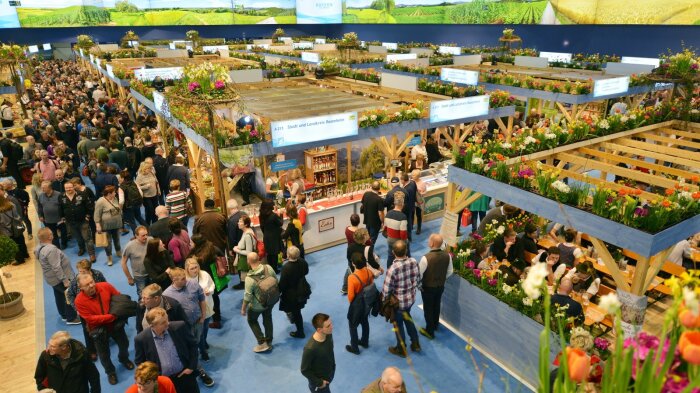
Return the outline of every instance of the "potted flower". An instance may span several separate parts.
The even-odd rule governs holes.
[[[2,293],[0,297],[0,319],[9,319],[20,315],[25,309],[22,303],[23,294],[19,292],[7,292],[3,282],[3,274],[9,279],[10,274],[2,272],[4,273],[0,275],[0,289]],[[0,235],[0,269],[10,264],[15,260],[15,256],[18,250],[17,244],[7,236]]]
[[[285,36],[285,31],[280,27],[275,30],[272,36],[272,39],[275,40],[279,40],[279,38]]]
[[[193,45],[193,48],[196,47],[200,38],[199,32],[196,30],[190,30],[186,32],[186,40],[191,41],[192,41]]]
[[[91,37],[87,35],[83,34],[84,35],[78,35],[77,37],[77,41],[76,45],[77,47],[86,51],[89,51],[95,44]]]
[[[123,48],[128,48],[134,46],[132,42],[138,42],[140,38],[139,37],[134,31],[130,30],[126,32],[126,34],[121,38],[120,42],[120,46]]]
[[[502,31],[502,38],[507,39],[512,39],[514,36],[514,29],[510,28],[507,28]]]

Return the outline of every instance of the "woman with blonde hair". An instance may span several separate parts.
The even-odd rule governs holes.
[[[137,172],[136,183],[143,193],[143,204],[146,217],[145,216],[146,226],[158,220],[155,214],[155,210],[158,205],[158,200],[160,193],[159,184],[154,172],[152,162],[146,161],[141,163]]]
[[[305,192],[305,185],[304,181],[302,177],[301,170],[298,168],[294,168],[291,172],[290,176],[291,186],[289,186],[290,199],[294,200],[297,194]]]
[[[35,211],[39,211],[38,201],[38,197],[41,192],[41,184],[43,181],[43,177],[40,172],[36,172],[32,177],[31,183],[30,194],[32,202],[33,202]]]
[[[123,226],[122,215],[122,210],[116,197],[117,191],[116,187],[112,185],[107,185],[102,192],[102,197],[97,200],[94,211],[94,219],[96,226],[97,233],[107,232],[107,245],[105,249],[107,256],[109,266],[113,265],[112,256],[112,244],[114,244],[114,248],[118,257],[122,257],[120,239],[120,231]]]
[[[216,289],[215,284],[210,274],[200,269],[199,263],[196,258],[188,258],[185,262],[185,270],[187,279],[197,282],[200,286],[205,295],[206,310],[205,311],[202,333],[200,338],[199,347],[202,360],[208,361],[209,359],[206,340],[208,335],[209,324],[214,313],[214,307],[213,294]]]

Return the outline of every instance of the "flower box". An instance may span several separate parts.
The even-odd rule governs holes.
[[[518,188],[451,165],[448,170],[448,181],[471,189],[475,192],[490,196],[498,196],[499,200],[525,209],[530,212],[554,221],[572,226],[584,233],[646,257],[654,255],[672,246],[678,242],[697,232],[700,227],[700,214],[653,234],[618,223],[573,206],[566,205],[532,192]]]
[[[488,355],[498,364],[512,374],[517,376],[532,388],[538,385],[539,337],[545,327],[502,302],[495,297],[457,275],[452,275],[446,282],[442,300],[441,318],[455,329],[462,335],[472,339],[474,345],[479,351]],[[552,361],[559,351],[558,340],[553,333],[550,340],[550,357]]]
[[[150,100],[134,89],[131,89],[131,95],[140,103],[145,106],[150,110],[154,112],[156,112],[155,104]]]
[[[384,63],[382,62],[374,62],[372,63],[363,63],[349,64],[348,66],[353,69],[360,69],[373,68],[378,69],[383,67]]]
[[[380,84],[378,83],[364,81],[348,78],[337,76],[336,79],[353,83],[361,84],[371,86],[377,86]]]
[[[646,93],[656,89],[654,85],[642,86],[634,86],[629,88],[627,92],[618,94],[596,97],[592,94],[578,94],[558,93],[542,90],[525,88],[506,85],[480,82],[479,84],[489,90],[503,90],[508,92],[515,96],[541,99],[545,100],[570,104],[582,104],[592,102],[601,101],[612,98],[636,95]]]

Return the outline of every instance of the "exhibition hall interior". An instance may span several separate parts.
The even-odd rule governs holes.
[[[321,393],[700,392],[700,2],[690,0],[2,0],[0,7],[0,366],[9,372],[0,382],[2,392],[84,393],[313,392]]]

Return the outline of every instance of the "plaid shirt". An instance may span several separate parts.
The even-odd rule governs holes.
[[[408,258],[400,259],[396,258],[388,269],[383,288],[383,296],[385,300],[391,294],[395,294],[399,302],[399,309],[404,310],[409,309],[415,301],[416,290],[418,286],[420,277],[419,266],[414,258]]]

